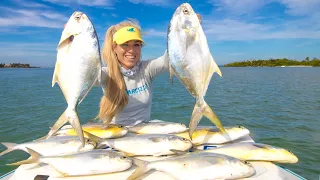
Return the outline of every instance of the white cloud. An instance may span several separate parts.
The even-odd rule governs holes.
[[[33,10],[27,9],[21,9],[5,8],[1,7],[2,10],[6,11],[6,17],[0,17],[0,26],[6,26],[4,27],[13,26],[19,27],[23,26],[36,27],[57,28],[62,28],[64,23],[67,22],[68,18],[67,16],[46,10],[46,11]]]
[[[13,0],[16,4],[21,6],[33,8],[50,8],[46,5],[30,1],[18,0]]]
[[[320,6],[320,1],[318,0],[278,0],[287,7],[286,13],[290,15],[299,16],[306,16],[311,15],[314,13],[319,12]]]
[[[77,5],[92,6],[108,7],[112,7],[115,1],[113,0],[43,0],[45,1],[56,4],[66,6],[70,6],[72,7]]]
[[[168,0],[127,0],[130,2],[134,4],[148,4],[158,6],[165,6],[169,5],[169,4]]]
[[[281,30],[281,25],[277,26],[253,23],[247,23],[246,21],[242,21],[229,19],[223,20],[217,20],[213,21],[203,20],[203,28],[208,39],[208,41],[214,41],[218,40],[222,41],[227,40],[235,40],[246,41],[250,40],[273,39],[278,39],[299,38],[303,38],[320,39],[320,31],[315,29],[307,29],[296,27],[297,26],[294,22],[282,29]]]
[[[209,1],[215,8],[216,11],[225,11],[229,12],[233,14],[249,14],[261,8],[265,5],[275,0],[212,0],[210,1]]]
[[[152,28],[151,29],[147,29],[147,30],[142,32],[145,37],[162,37],[166,38],[167,34],[167,31],[159,31]]]

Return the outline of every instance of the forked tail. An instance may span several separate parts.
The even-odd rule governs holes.
[[[85,143],[83,131],[80,123],[79,118],[76,111],[74,110],[72,110],[66,109],[62,115],[59,118],[49,132],[46,138],[47,139],[51,137],[54,134],[68,121],[75,130],[82,144],[81,145],[79,148],[83,148],[85,145]]]
[[[137,167],[135,171],[126,179],[129,180],[134,180],[136,179],[148,171],[149,171],[148,166],[147,168],[148,162],[146,161],[141,160],[134,158],[132,158],[133,162]]]
[[[37,152],[27,147],[26,148],[30,155],[30,158],[29,158],[25,160],[20,161],[15,163],[7,164],[8,165],[17,165],[28,164],[35,163],[39,162],[41,156],[42,155]]]
[[[224,128],[218,117],[215,114],[209,106],[204,100],[202,97],[201,99],[197,99],[196,103],[193,110],[191,119],[189,125],[189,133],[190,139],[192,139],[192,135],[200,121],[203,115],[205,116],[219,128],[221,132],[227,135],[227,133]]]

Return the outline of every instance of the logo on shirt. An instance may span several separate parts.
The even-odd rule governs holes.
[[[143,85],[139,87],[135,88],[134,88],[130,90],[126,90],[128,95],[133,95],[138,94],[147,90],[148,89],[148,85],[146,84]]]

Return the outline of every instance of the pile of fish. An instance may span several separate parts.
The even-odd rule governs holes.
[[[58,54],[52,84],[58,83],[68,104],[67,108],[54,125],[46,137],[30,142],[19,144],[1,142],[8,149],[0,153],[0,157],[14,150],[22,150],[30,154],[30,158],[9,165],[17,165],[35,163],[48,163],[62,176],[78,176],[111,173],[125,171],[135,166],[135,171],[126,179],[134,179],[138,178],[151,169],[164,172],[177,179],[233,179],[249,177],[256,173],[249,161],[266,161],[280,163],[295,163],[299,160],[293,153],[285,149],[269,145],[250,142],[237,142],[249,135],[250,131],[243,126],[223,127],[219,119],[204,100],[205,94],[214,71],[221,76],[221,72],[211,56],[203,30],[196,14],[188,3],[184,3],[177,8],[170,22],[168,33],[167,57],[169,58],[171,78],[175,74],[183,84],[195,98],[196,102],[188,129],[184,124],[171,122],[146,122],[130,127],[114,124],[88,123],[81,126],[77,113],[77,107],[85,97],[93,85],[101,80],[101,61],[97,36],[93,26],[89,19],[84,13],[76,12],[71,16],[63,31],[58,47]],[[203,115],[209,118],[218,128],[208,127],[196,127]],[[158,158],[154,161],[148,162],[140,159],[141,155]],[[203,145],[215,145],[219,147],[203,151]],[[68,121],[71,125],[64,125]],[[102,85],[103,92],[105,87]]]

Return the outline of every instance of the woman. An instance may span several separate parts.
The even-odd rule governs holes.
[[[106,123],[113,123],[127,125],[133,125],[150,120],[152,100],[152,90],[151,85],[153,78],[165,71],[168,71],[168,60],[165,56],[166,54],[159,58],[147,61],[141,61],[141,49],[144,44],[141,35],[141,30],[137,21],[129,20],[110,27],[107,31],[102,51],[102,58],[106,61],[107,67],[104,68],[103,82],[106,82],[106,94],[101,98],[100,109],[98,117]]]

